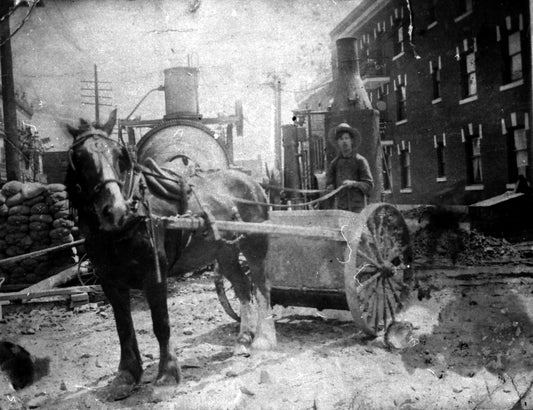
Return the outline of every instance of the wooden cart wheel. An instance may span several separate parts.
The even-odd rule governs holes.
[[[90,260],[88,258],[86,253],[80,259],[77,265],[77,274],[79,282],[83,286],[95,285],[98,281],[98,277]]]
[[[388,204],[378,203],[367,206],[355,219],[354,225],[342,230],[347,243],[345,266],[345,283],[347,302],[356,325],[367,334],[374,336],[395,320],[397,312],[401,310],[410,292],[413,281],[412,258],[412,252],[409,231],[401,213],[394,207]]]

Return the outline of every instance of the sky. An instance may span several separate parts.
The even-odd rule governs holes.
[[[43,137],[50,137],[56,150],[65,149],[69,143],[58,126],[60,121],[74,123],[79,117],[94,119],[94,107],[82,104],[87,98],[82,97],[82,81],[94,79],[94,64],[98,67],[99,80],[108,82],[100,85],[113,90],[101,95],[113,97],[106,101],[117,107],[119,118],[124,118],[149,90],[163,84],[163,69],[187,65],[188,59],[199,68],[199,97],[200,113],[210,118],[220,113],[233,114],[235,100],[242,99],[245,119],[243,138],[235,141],[237,157],[253,158],[259,153],[266,162],[273,159],[274,94],[270,84],[274,72],[283,80],[282,107],[282,123],[290,123],[295,103],[295,92],[308,88],[318,81],[330,79],[330,61],[331,57],[329,32],[358,4],[358,0],[74,0],[43,0],[45,7],[35,7],[28,18],[29,7],[17,9],[11,17],[11,31],[26,21],[12,39],[15,80],[33,105],[35,113],[32,119]],[[161,118],[165,113],[163,93],[151,93],[135,113],[143,119]],[[101,117],[105,118],[113,107],[101,107]]]

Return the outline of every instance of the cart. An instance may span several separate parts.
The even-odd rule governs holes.
[[[302,306],[320,309],[349,309],[356,326],[370,335],[374,335],[394,321],[409,295],[414,281],[412,266],[412,250],[408,228],[401,214],[394,206],[384,203],[372,203],[360,213],[331,210],[270,211],[269,220],[263,223],[250,223],[239,221],[210,221],[208,225],[219,230],[250,234],[269,234],[270,238],[266,266],[271,283],[271,303],[286,306]],[[165,164],[186,160],[185,165],[193,165],[202,169],[223,169],[229,167],[227,155],[206,127],[196,121],[174,120],[162,124],[146,134],[137,145],[138,158],[151,157],[158,163]],[[218,297],[225,311],[235,320],[239,320],[239,306],[235,305],[228,282],[218,275],[215,282]],[[165,222],[167,229],[197,229],[207,224],[201,217],[168,217]]]
[[[412,252],[409,231],[401,213],[392,204],[376,203],[368,206],[359,214],[338,210],[271,211],[269,221],[265,225],[271,235],[266,264],[272,287],[271,292],[271,305],[312,307],[319,309],[338,309],[350,311],[355,325],[366,333],[373,336],[393,322],[409,296],[413,283]],[[239,301],[233,296],[229,282],[222,275],[216,274],[215,281],[216,291],[221,304],[227,314],[235,320],[239,320]]]

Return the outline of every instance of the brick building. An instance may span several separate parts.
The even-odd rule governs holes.
[[[514,188],[519,175],[524,175],[529,182],[533,180],[530,120],[532,116],[532,91],[530,5],[528,0],[363,0],[331,33],[332,42],[347,37],[356,37],[361,76],[373,106],[380,111],[381,135],[384,157],[384,178],[385,200],[401,204],[438,203],[453,205],[467,205],[496,196]],[[333,83],[301,102],[300,109],[325,110],[331,102]],[[333,72],[335,72],[335,47],[332,47]]]

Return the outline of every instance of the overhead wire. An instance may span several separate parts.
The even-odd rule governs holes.
[[[21,22],[14,31],[10,33],[11,34],[0,43],[0,47],[4,45],[14,37],[21,28],[22,28],[29,18],[32,12],[40,0],[35,0],[33,4],[30,7],[26,15]],[[7,18],[4,15],[3,19]],[[18,7],[14,8],[17,9]]]

